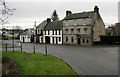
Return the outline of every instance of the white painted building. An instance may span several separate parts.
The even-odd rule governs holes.
[[[20,42],[33,42],[33,29],[26,29],[20,36]]]
[[[43,31],[43,38],[42,37],[40,37],[40,40],[41,38],[43,39],[43,43],[47,43],[47,44],[62,44],[62,21],[53,21],[53,22],[49,22],[45,28],[45,30]],[[41,41],[41,40],[40,41]]]

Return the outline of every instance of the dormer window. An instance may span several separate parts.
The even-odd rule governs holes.
[[[52,34],[54,35],[54,30],[52,30]]]
[[[30,38],[30,36],[27,37]]]
[[[45,36],[46,35],[46,31],[44,31]]]
[[[51,31],[48,30],[48,36],[50,33],[49,32]]]
[[[59,29],[59,34],[60,36],[60,32],[61,32]]]
[[[57,35],[57,30],[55,30],[55,34]]]
[[[37,33],[39,33],[39,30],[37,28]]]

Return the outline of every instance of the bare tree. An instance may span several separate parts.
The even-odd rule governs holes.
[[[3,25],[7,23],[8,23],[8,16],[13,15],[13,13],[15,10],[15,8],[13,9],[8,8],[7,4],[8,3],[3,0],[0,0],[0,9],[1,7],[0,12],[0,24]]]

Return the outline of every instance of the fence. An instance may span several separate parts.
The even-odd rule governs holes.
[[[36,53],[36,51],[40,51],[46,55],[48,55],[48,46],[47,45],[43,45],[45,46],[41,48],[39,46],[30,44],[29,46],[25,46],[28,44],[21,44],[18,46],[19,45],[14,45],[10,44],[12,45],[6,44],[2,44],[2,49],[3,53],[5,51],[10,51],[15,52],[16,51],[27,52],[31,51],[30,52]]]

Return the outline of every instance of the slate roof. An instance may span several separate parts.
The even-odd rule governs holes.
[[[76,19],[84,18],[88,18],[94,15],[95,12],[94,11],[90,11],[88,12],[76,13],[71,14],[64,18],[63,20],[67,20]]]
[[[52,21],[54,22],[49,22],[45,28],[45,30],[61,30],[62,28],[62,21]]]
[[[36,28],[39,29],[44,29],[47,24],[47,21],[45,19],[43,22],[39,24]]]
[[[20,35],[33,35],[34,33],[33,32],[33,28],[32,30],[31,28],[26,30]]]

